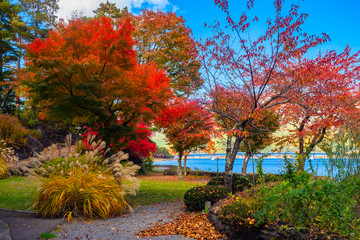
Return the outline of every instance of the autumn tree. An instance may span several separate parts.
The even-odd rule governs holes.
[[[196,43],[192,37],[191,30],[185,26],[185,20],[181,17],[172,12],[153,11],[144,8],[139,15],[135,15],[128,12],[126,8],[120,10],[113,4],[108,2],[101,4],[94,12],[97,17],[105,16],[109,16],[114,19],[130,19],[135,28],[133,35],[136,42],[134,47],[137,52],[137,59],[140,64],[147,64],[153,62],[161,69],[166,70],[167,76],[172,79],[171,83],[173,91],[178,95],[188,95],[200,88],[202,81],[199,72],[200,64],[197,58],[198,53],[196,47]]]
[[[24,83],[28,88],[28,97],[43,110],[42,115],[46,118],[66,121],[74,123],[97,123],[100,127],[100,133],[108,144],[118,141],[122,136],[118,135],[129,133],[128,128],[133,128],[140,122],[148,123],[155,118],[172,94],[170,90],[170,80],[163,71],[158,70],[154,64],[138,64],[133,46],[134,42],[131,36],[133,28],[129,21],[120,21],[115,28],[111,19],[103,17],[89,20],[79,19],[72,19],[67,24],[61,21],[56,30],[49,33],[49,37],[44,40],[38,39],[28,45],[27,71],[21,74]]]
[[[280,144],[284,142],[293,144],[298,147],[298,151],[297,162],[299,170],[304,170],[306,160],[317,145],[322,142],[327,133],[335,130],[350,120],[351,116],[358,112],[357,107],[359,100],[359,87],[360,62],[359,53],[351,54],[351,48],[346,48],[344,52],[338,53],[331,51],[314,59],[303,59],[300,64],[293,63],[286,66],[286,77],[291,81],[296,81],[297,83],[287,94],[287,98],[289,103],[281,107],[281,113],[283,124],[289,124],[288,134],[284,136]]]
[[[208,92],[209,108],[220,117],[230,124],[225,127],[228,134],[226,150],[225,177],[225,186],[231,189],[232,181],[233,165],[241,143],[244,139],[244,134],[246,126],[255,120],[260,118],[264,110],[287,102],[283,95],[296,83],[292,82],[284,82],[284,84],[276,84],[282,88],[275,89],[271,86],[284,80],[277,76],[284,71],[282,67],[290,62],[298,62],[298,59],[306,53],[308,49],[329,40],[328,35],[316,36],[307,34],[300,29],[308,15],[304,13],[299,13],[299,6],[294,4],[284,5],[284,1],[280,0],[273,1],[274,7],[274,17],[262,16],[258,17],[253,13],[254,7],[254,0],[248,0],[239,19],[233,19],[227,0],[214,0],[216,4],[226,16],[225,28],[217,21],[209,27],[213,30],[214,36],[207,39],[200,47],[200,57],[203,68],[205,80],[205,88]],[[226,101],[221,102],[219,88],[235,93],[235,104],[230,105]],[[257,30],[252,36],[253,25],[257,25],[265,20],[266,31],[262,33]],[[245,111],[241,110],[246,103]]]
[[[184,155],[190,152],[206,146],[206,144],[210,141],[213,124],[212,117],[210,113],[200,106],[198,102],[194,100],[177,99],[173,102],[169,103],[169,105],[159,116],[156,122],[163,130],[171,146],[178,154],[178,171],[179,179],[182,179],[182,170],[181,163]]]
[[[262,114],[261,118],[257,119],[257,120],[250,123],[245,127],[244,132],[244,138],[242,143],[240,147],[240,151],[245,152],[245,154],[242,166],[242,174],[246,174],[248,163],[250,159],[254,154],[259,153],[263,149],[272,144],[273,139],[272,135],[279,127],[279,117],[274,113],[266,109]]]

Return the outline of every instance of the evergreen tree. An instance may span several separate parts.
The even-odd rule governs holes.
[[[23,10],[23,12],[26,16],[27,21],[27,25],[29,29],[30,35],[28,35],[29,41],[33,41],[36,38],[46,38],[50,29],[56,25],[57,16],[55,15],[59,8],[58,4],[58,0],[19,0]]]
[[[17,28],[19,24],[19,17],[20,7],[19,5],[10,3],[8,0],[0,0],[0,67],[0,112],[12,114],[15,110],[15,93],[12,86],[14,65],[18,59],[17,48],[16,46]]]
[[[94,12],[96,17],[108,17],[112,19],[117,19],[122,17],[121,10],[118,8],[117,8],[115,3],[111,3],[108,1],[105,2],[107,3],[100,3],[99,7],[95,10],[92,12]],[[126,9],[128,8],[123,8]]]

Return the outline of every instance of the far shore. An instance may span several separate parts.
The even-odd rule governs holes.
[[[154,158],[153,161],[155,162],[159,162],[173,160],[177,160],[173,158]]]

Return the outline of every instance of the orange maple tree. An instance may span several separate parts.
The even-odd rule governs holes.
[[[135,126],[139,122],[147,123],[154,119],[172,95],[170,88],[170,80],[163,71],[159,70],[154,64],[138,64],[135,51],[133,49],[134,41],[131,35],[134,29],[129,21],[118,21],[116,25],[111,19],[104,17],[89,20],[79,19],[72,19],[68,23],[62,22],[58,25],[57,29],[49,33],[49,37],[44,40],[37,39],[27,46],[28,56],[26,60],[27,72],[23,74],[23,82],[28,88],[28,97],[44,110],[46,118],[69,121],[77,123],[97,123],[102,127],[101,134],[106,142],[112,143],[115,134],[126,134],[130,125]]]
[[[200,67],[200,63],[197,59],[198,53],[196,47],[196,43],[192,37],[191,30],[185,26],[185,21],[181,16],[177,16],[175,12],[166,12],[143,9],[139,15],[131,15],[131,20],[135,28],[133,35],[136,42],[135,48],[138,53],[138,62],[145,63],[154,62],[161,69],[166,70],[167,74],[172,80],[171,82],[172,88],[177,95],[187,95],[197,90],[203,82],[199,72]]]

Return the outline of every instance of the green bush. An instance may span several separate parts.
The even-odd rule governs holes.
[[[346,236],[359,238],[360,222],[355,210],[359,204],[354,196],[358,189],[357,185],[352,182],[346,182],[340,183],[327,179],[321,179],[315,178],[310,174],[302,172],[292,175],[290,180],[278,184],[271,187],[265,186],[258,190],[259,195],[263,204],[256,214],[257,218],[260,222],[275,222],[280,219],[297,227],[308,229],[311,232],[320,229],[327,232],[334,232]]]
[[[149,157],[143,159],[142,162],[141,168],[138,170],[137,174],[142,175],[144,175],[148,173],[149,172],[153,171],[154,168],[153,163],[152,155],[151,153]]]
[[[68,177],[56,175],[54,175],[44,181],[44,185],[39,190],[33,206],[34,210],[35,210],[44,217],[52,217],[56,216],[61,217],[66,217],[70,219],[74,216],[90,218],[97,217],[103,218],[105,219],[111,216],[119,214],[127,210],[129,206],[124,198],[124,190],[111,174],[97,173],[78,168],[74,168]]]
[[[209,185],[205,186],[201,186],[192,188],[187,191],[186,192],[184,196],[184,202],[187,210],[192,211],[200,211],[204,209],[206,200],[207,201],[211,201],[211,205],[215,203],[221,199],[226,197],[229,193],[228,189],[222,186],[214,186]]]
[[[250,187],[250,183],[249,178],[244,176],[238,175],[233,175],[233,180],[232,178],[233,186],[232,192],[234,193],[239,191],[243,191],[245,188],[249,188]],[[223,186],[224,184],[224,176],[217,176],[219,177],[215,177],[211,178],[211,179],[207,185],[212,186]]]

